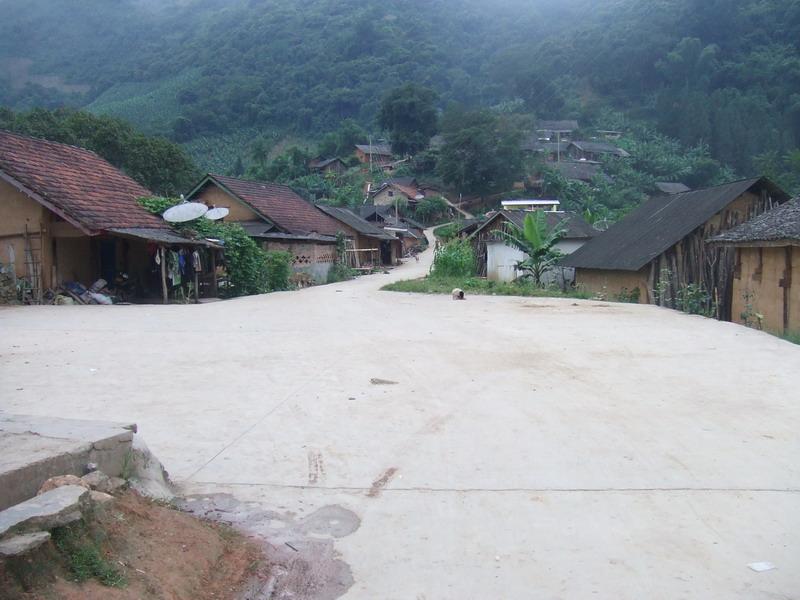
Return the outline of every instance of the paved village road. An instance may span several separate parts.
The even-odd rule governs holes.
[[[428,255],[393,272],[335,285],[196,306],[37,307],[0,309],[0,408],[13,412],[138,422],[140,434],[187,493],[225,493],[299,519],[322,507],[342,507],[358,517],[337,533],[333,547],[353,573],[346,599],[554,599],[799,598],[800,582],[800,347],[746,328],[650,307],[564,300],[474,297],[458,303],[445,296],[421,296],[378,291],[383,283],[426,271]],[[772,561],[778,569],[757,574],[746,565],[758,561]]]

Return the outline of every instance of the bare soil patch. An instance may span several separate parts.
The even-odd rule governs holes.
[[[202,600],[249,597],[242,590],[252,587],[253,579],[264,580],[269,570],[259,546],[229,527],[205,521],[143,498],[132,492],[126,492],[105,508],[98,509],[94,516],[65,532],[54,532],[54,539],[29,556],[0,563],[0,599],[5,600],[137,600],[141,599]],[[87,547],[96,548],[103,565],[99,571],[114,571],[109,577],[91,576],[81,583],[81,569],[76,569],[76,557]],[[69,536],[71,550],[66,551],[63,543],[64,533]]]

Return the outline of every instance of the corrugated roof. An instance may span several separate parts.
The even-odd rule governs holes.
[[[735,244],[740,243],[763,242],[787,240],[800,241],[800,196],[758,216],[749,221],[709,239],[710,242],[729,243]]]
[[[327,215],[318,210],[288,187],[280,184],[245,180],[219,175],[210,174],[190,193],[190,197],[210,182],[217,185],[240,200],[281,229],[292,234],[302,235],[314,232],[324,235],[335,236],[339,229],[338,223]]]
[[[541,213],[545,215],[548,226],[552,228],[561,223],[564,223],[566,227],[565,234],[562,239],[590,239],[599,233],[579,215],[577,213],[565,212],[541,211]],[[478,228],[472,235],[476,235],[491,223],[498,218],[503,218],[513,223],[518,227],[523,228],[526,215],[530,214],[533,211],[519,210],[501,210],[496,213]]]
[[[23,136],[0,130],[0,176],[38,201],[43,201],[62,217],[87,231],[95,232],[112,228],[143,227],[169,230],[169,226],[160,218],[144,209],[137,201],[142,196],[153,196],[151,192],[113,166],[95,153],[85,149],[50,141]]]
[[[643,204],[617,223],[572,254],[562,259],[561,265],[580,268],[592,269],[637,271],[707,221],[748,190],[765,188],[778,199],[786,200],[789,196],[765,178],[757,178],[739,181],[719,186],[677,194],[655,197]]]
[[[318,204],[317,207],[331,217],[347,225],[359,233],[366,236],[384,240],[391,240],[395,238],[353,212],[345,208]]]

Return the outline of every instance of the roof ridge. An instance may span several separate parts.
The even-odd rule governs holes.
[[[8,135],[25,140],[33,141],[39,143],[69,148],[91,154],[111,164],[109,161],[94,151],[80,146],[75,145],[48,139],[47,138],[24,134],[19,133],[4,129],[0,129],[0,135]]]

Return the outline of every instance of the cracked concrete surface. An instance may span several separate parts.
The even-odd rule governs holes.
[[[341,538],[318,532],[353,575],[346,599],[583,598],[794,598],[800,588],[800,403],[800,349],[764,333],[651,307],[565,300],[475,297],[456,303],[447,296],[418,296],[377,291],[384,282],[425,272],[429,255],[392,273],[329,286],[197,306],[35,307],[0,309],[0,407],[6,411],[136,422],[143,438],[188,495],[230,494],[239,501],[300,520],[332,506],[356,514],[361,526]],[[746,566],[753,561],[772,561],[778,569],[756,574]],[[396,385],[374,385],[372,379],[394,381]]]

